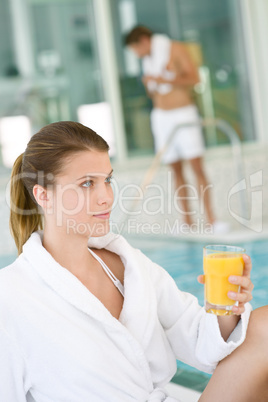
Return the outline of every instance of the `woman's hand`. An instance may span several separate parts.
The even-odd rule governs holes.
[[[254,287],[253,283],[252,283],[250,278],[250,274],[252,267],[251,259],[248,255],[244,254],[243,259],[245,264],[243,274],[242,276],[231,276],[228,278],[230,283],[237,285],[241,287],[240,292],[228,292],[228,297],[231,299],[239,302],[238,306],[232,306],[232,310],[235,315],[241,315],[245,310],[244,304],[252,300],[252,291]],[[198,278],[198,283],[204,284],[205,280],[205,276],[201,274]]]

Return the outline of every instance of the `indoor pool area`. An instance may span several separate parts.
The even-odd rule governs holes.
[[[268,304],[268,237],[265,232],[261,237],[259,236],[255,238],[242,233],[239,235],[231,232],[227,237],[216,237],[210,238],[203,236],[191,240],[178,236],[174,237],[168,236],[160,236],[146,235],[140,236],[124,233],[124,235],[132,246],[138,248],[154,262],[158,264],[168,271],[175,281],[178,287],[183,291],[191,293],[197,297],[201,306],[204,302],[203,286],[197,282],[197,275],[202,274],[203,264],[203,247],[209,244],[230,244],[243,247],[247,254],[251,256],[253,266],[251,278],[254,285],[252,305],[254,309]],[[176,397],[185,402],[197,402],[202,392],[206,386],[211,376],[179,361],[177,363],[177,372],[170,383],[166,388],[171,396]],[[6,243],[6,254],[3,249],[0,258],[0,269],[12,263],[16,257],[16,253],[14,249],[13,241],[7,233],[5,239],[10,241]]]
[[[262,306],[268,304],[268,239],[261,239],[239,242],[214,242],[208,243],[207,239],[203,242],[200,237],[197,242],[182,240],[178,238],[164,237],[160,239],[156,237],[151,238],[147,237],[142,239],[129,236],[128,240],[134,246],[141,249],[150,259],[167,270],[174,279],[178,287],[183,291],[191,293],[197,297],[200,304],[203,305],[204,299],[203,286],[197,282],[197,275],[202,274],[203,258],[203,246],[210,244],[230,244],[243,247],[247,254],[251,256],[253,266],[251,278],[254,285],[252,305],[254,309]],[[199,371],[181,362],[178,362],[178,370],[172,382],[199,392],[203,391],[211,376],[205,373]],[[185,397],[187,401],[198,401],[198,395],[194,393]]]
[[[0,28],[4,40],[0,41],[0,329],[0,402],[32,401],[37,402],[197,402],[202,399],[263,402],[263,387],[267,393],[268,362],[267,321],[263,317],[268,311],[268,70],[268,0],[151,0],[0,0]],[[220,320],[210,314],[229,315],[234,303],[229,299],[240,299],[241,304],[250,298],[252,284],[243,277],[244,294],[238,296],[228,292],[238,291],[239,280],[230,276],[243,274],[244,265],[241,253],[225,246],[242,247],[252,259],[253,308],[266,307],[253,313],[247,335],[243,319],[249,315]],[[219,365],[213,380],[218,387],[211,397],[209,388],[203,393],[212,376],[183,362],[187,361],[204,370],[223,359],[246,337],[246,342],[231,358]],[[162,270],[158,271],[137,249],[168,272],[180,290],[196,297],[202,309],[195,306],[191,297],[183,297]],[[104,239],[95,240],[109,232],[124,236],[135,252],[120,239],[115,247]],[[206,249],[204,255],[206,295],[197,278],[203,274],[203,248],[209,245],[224,247]],[[176,362],[174,354],[185,361]],[[226,375],[225,362],[232,379]]]
[[[203,257],[203,246],[210,244],[227,244],[227,242],[208,242],[207,237],[203,242],[200,236],[198,241],[189,241],[176,237],[139,236],[127,235],[127,239],[134,247],[138,248],[154,262],[158,264],[168,271],[175,281],[178,287],[183,291],[191,293],[197,297],[200,304],[203,305],[203,286],[197,282],[197,276],[202,273]],[[254,285],[252,305],[254,309],[264,305],[268,304],[268,238],[238,242],[231,241],[231,245],[242,246],[251,257],[253,265],[252,272],[252,281]],[[174,383],[186,388],[185,390],[180,388],[178,393],[186,392],[185,401],[197,401],[199,393],[202,392],[210,379],[210,375],[199,371],[181,362],[178,362],[178,370],[172,381]],[[3,254],[0,258],[0,269],[14,261],[16,254]],[[173,388],[171,383],[170,392],[176,392],[176,388]],[[187,390],[192,390],[192,394]]]

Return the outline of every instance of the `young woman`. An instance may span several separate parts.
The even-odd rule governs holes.
[[[19,256],[14,263],[0,271],[0,400],[4,402],[93,402],[174,401],[162,388],[176,372],[176,358],[207,372],[215,372],[200,401],[267,401],[268,350],[267,327],[267,308],[256,310],[251,315],[246,337],[246,331],[251,308],[248,303],[253,286],[250,280],[251,263],[249,256],[244,256],[245,270],[243,277],[234,278],[243,290],[233,297],[239,304],[232,317],[218,317],[205,313],[192,295],[181,292],[167,273],[138,250],[134,249],[121,236],[109,233],[109,217],[113,202],[111,183],[112,168],[109,160],[107,143],[93,131],[78,123],[62,122],[49,125],[33,136],[24,152],[13,165],[11,187],[11,230],[18,248]]]

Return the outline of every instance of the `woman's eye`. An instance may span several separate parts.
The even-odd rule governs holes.
[[[105,183],[111,184],[113,178],[114,177],[111,176],[107,177],[105,181],[107,182]]]
[[[93,181],[89,180],[87,181],[83,183],[82,182],[82,187],[87,188],[92,186],[92,182]]]

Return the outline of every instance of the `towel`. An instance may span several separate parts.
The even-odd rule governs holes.
[[[160,76],[167,80],[171,80],[175,78],[175,73],[167,70],[166,68],[170,58],[171,44],[171,40],[165,35],[156,34],[152,36],[151,43],[151,51],[150,55],[146,56],[142,59],[142,66],[144,75],[147,76],[159,77]],[[172,89],[172,84],[157,84],[155,81],[151,80],[147,84],[148,90],[152,92],[155,91],[159,93],[164,94],[169,93]]]

